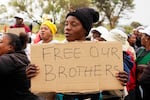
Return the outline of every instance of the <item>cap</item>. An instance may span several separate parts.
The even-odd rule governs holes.
[[[88,36],[89,38],[90,36],[92,40],[92,33],[93,35],[92,31],[94,31],[94,30],[100,33],[102,38],[104,38],[105,40],[105,38],[108,34],[109,33],[107,29],[105,27],[101,26],[100,26],[96,28],[92,28]]]
[[[117,29],[113,29],[109,32],[109,36],[108,34],[107,37],[104,38],[108,41],[117,41],[122,43],[122,45],[123,51],[127,51],[130,47],[128,46],[130,46],[127,40],[127,38],[128,38],[126,33],[125,33],[121,30]]]
[[[150,26],[147,27],[143,30],[139,30],[139,32],[147,34],[149,37],[150,35]]]
[[[17,14],[13,17],[15,18],[19,18],[24,19],[24,15],[20,13],[18,14]]]

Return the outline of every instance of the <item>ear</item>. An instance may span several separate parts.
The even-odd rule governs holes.
[[[83,32],[85,36],[88,36],[86,35],[90,33],[87,33],[87,32],[84,28]]]
[[[150,41],[150,37],[148,36],[146,36],[145,39],[146,43],[149,39]]]
[[[23,19],[21,19],[21,22],[23,22]]]
[[[14,52],[15,51],[13,46],[11,45],[9,45],[8,50],[10,52]]]

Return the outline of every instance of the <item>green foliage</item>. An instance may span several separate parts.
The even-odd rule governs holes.
[[[90,3],[90,1],[88,0],[72,0],[68,1],[70,2],[70,7],[71,7],[75,9],[81,7],[88,7]]]
[[[141,26],[143,25],[138,22],[132,22],[131,25],[131,27],[136,28],[139,26]]]
[[[95,5],[99,11],[101,15],[102,19],[103,21],[103,19],[107,19],[109,22],[110,28],[114,28],[118,22],[119,18],[125,15],[126,14],[125,11],[128,10],[126,11],[131,11],[134,7],[133,0],[91,0],[93,1],[93,5]]]
[[[12,1],[8,3],[10,4],[8,5],[13,6],[17,8],[14,10],[22,11],[26,11],[26,3],[25,5],[26,1],[27,0],[23,1],[25,0],[18,0],[20,1],[16,0],[12,0]]]
[[[40,25],[34,25],[33,29],[32,30],[33,33],[37,33],[39,31],[40,27]]]
[[[125,31],[127,34],[132,33],[133,28],[131,26],[127,25],[124,25],[126,26],[122,26],[124,27]]]

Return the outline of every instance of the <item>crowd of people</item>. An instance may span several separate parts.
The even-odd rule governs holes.
[[[1,97],[7,100],[149,100],[150,84],[149,80],[150,80],[150,47],[150,26],[146,27],[141,26],[134,29],[132,33],[126,35],[125,31],[119,28],[115,28],[110,30],[103,26],[94,27],[92,23],[96,23],[99,19],[99,13],[92,8],[78,8],[78,9],[71,11],[66,15],[65,19],[64,28],[65,40],[63,41],[54,40],[53,37],[57,32],[57,28],[55,24],[50,20],[45,19],[42,23],[39,30],[37,35],[34,39],[30,37],[31,28],[30,28],[23,23],[24,17],[20,14],[15,16],[16,21],[15,25],[9,27],[12,28],[24,28],[25,31],[17,35],[13,33],[6,33],[1,35],[0,42],[0,69],[2,82],[1,83]],[[30,80],[37,76],[40,70],[38,65],[30,63],[30,44],[36,44],[50,43],[48,44],[57,43],[64,43],[73,42],[76,41],[92,41],[90,42],[98,41],[96,42],[105,41],[109,41],[111,42],[116,41],[122,43],[123,64],[122,66],[124,70],[116,73],[116,78],[120,83],[120,84],[124,86],[124,90],[116,90],[96,92],[94,91],[90,93],[81,93],[77,92],[73,93],[72,92],[68,93],[56,93],[55,91],[51,91],[46,94],[50,95],[46,97],[41,97],[45,94],[35,94],[30,91],[31,85]]]

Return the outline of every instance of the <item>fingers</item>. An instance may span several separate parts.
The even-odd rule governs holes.
[[[39,70],[38,66],[37,66],[34,64],[29,64],[26,69],[26,74],[28,79],[29,78],[30,79],[36,76],[37,76],[38,72],[39,74]]]
[[[120,72],[116,74],[116,77],[120,82],[124,87],[127,83],[128,81],[128,73],[124,71],[123,71],[121,72]]]
[[[28,73],[27,78],[30,79],[38,75],[36,74],[38,73]]]

